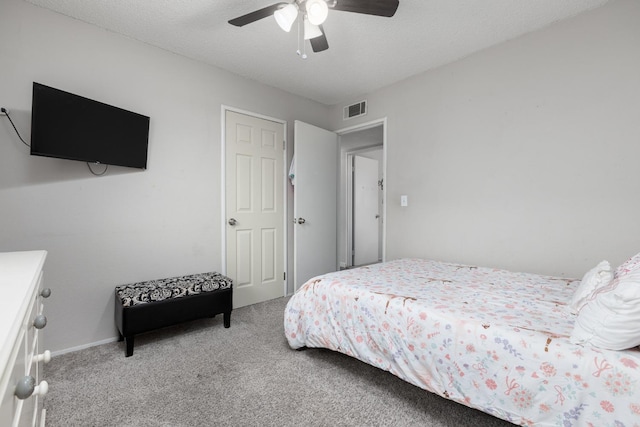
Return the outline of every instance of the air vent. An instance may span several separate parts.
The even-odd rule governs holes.
[[[366,115],[367,111],[367,104],[366,100],[344,107],[344,114],[343,119],[346,120],[361,116]]]

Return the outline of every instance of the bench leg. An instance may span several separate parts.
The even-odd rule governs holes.
[[[134,342],[134,336],[132,335],[130,336],[126,336],[124,337],[126,350],[125,351],[125,356],[128,357],[132,356],[133,352]]]
[[[230,323],[231,311],[229,311],[224,313],[223,318],[224,327],[227,328],[231,327],[230,326]]]

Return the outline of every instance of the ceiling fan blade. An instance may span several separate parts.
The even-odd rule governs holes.
[[[335,5],[331,7],[335,10],[345,11],[387,17],[392,17],[395,13],[399,5],[399,0],[335,0]]]
[[[270,6],[260,9],[239,17],[233,19],[228,21],[229,24],[240,27],[251,23],[269,16],[272,16],[275,11],[281,7],[289,4],[284,2],[280,2]]]
[[[328,49],[329,48],[327,39],[322,25],[318,25],[319,28],[322,33],[322,35],[311,39],[308,41],[310,41],[313,52],[317,53]]]

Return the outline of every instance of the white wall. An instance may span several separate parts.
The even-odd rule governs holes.
[[[410,256],[430,258],[550,274],[579,277],[603,258],[617,265],[640,250],[640,18],[640,3],[636,0],[616,0],[606,6],[473,55],[459,61],[353,100],[367,98],[370,113],[362,121],[388,116],[387,177],[387,259]],[[341,117],[343,104],[332,108],[333,129],[344,127]],[[400,194],[409,195],[409,207],[400,208]]]
[[[324,106],[54,13],[18,0],[2,0],[0,7],[0,105],[7,108],[24,138],[29,140],[32,81],[36,81],[150,116],[151,120],[147,171],[112,166],[104,177],[91,176],[85,163],[30,156],[29,149],[19,141],[6,118],[0,116],[0,251],[43,249],[49,250],[45,279],[54,292],[46,307],[49,324],[45,338],[46,348],[57,351],[116,337],[113,316],[113,294],[115,285],[140,280],[213,270],[221,271],[221,108],[222,104],[289,121],[289,141],[292,141],[293,120],[298,119],[327,128],[329,109]]]

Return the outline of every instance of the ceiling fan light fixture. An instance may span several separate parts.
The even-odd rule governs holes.
[[[322,32],[318,26],[310,23],[308,19],[304,19],[304,39],[307,40],[322,36]]]
[[[299,11],[298,7],[296,3],[291,3],[284,7],[275,11],[274,13],[274,17],[279,26],[286,32],[290,32],[291,28],[297,17]]]
[[[306,11],[309,22],[314,25],[320,25],[325,22],[328,15],[328,6],[325,0],[307,0],[305,4]]]

